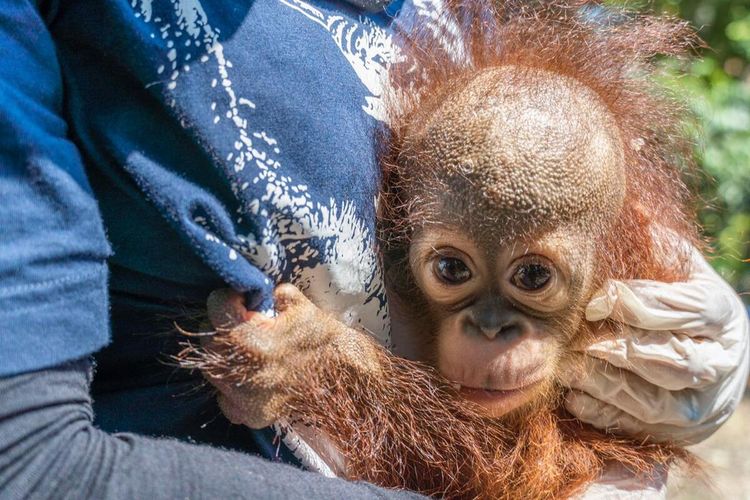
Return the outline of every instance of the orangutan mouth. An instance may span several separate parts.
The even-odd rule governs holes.
[[[523,405],[533,399],[538,389],[542,384],[544,380],[538,380],[520,387],[506,390],[486,388],[476,388],[459,385],[459,392],[462,397],[482,407],[491,416],[496,417],[501,416]]]

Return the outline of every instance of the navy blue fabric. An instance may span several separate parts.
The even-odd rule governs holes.
[[[211,399],[192,391],[200,376],[176,370],[169,358],[179,347],[173,326],[203,307],[211,290],[227,286],[246,292],[251,308],[271,310],[274,283],[293,282],[346,321],[364,327],[387,342],[387,313],[374,246],[374,202],[379,178],[371,140],[381,118],[379,78],[394,53],[388,34],[397,9],[367,14],[346,3],[309,0],[124,0],[0,1],[0,266],[0,377],[51,367],[96,352],[97,370],[93,388],[96,423],[105,430],[188,437],[209,442],[236,442]],[[267,441],[257,445],[269,455]]]
[[[109,336],[106,287],[107,275],[105,260],[110,254],[98,211],[78,152],[70,140],[66,123],[62,116],[63,99],[62,82],[54,43],[35,7],[27,2],[3,2],[0,8],[0,166],[0,325],[0,375],[7,375],[52,365],[88,354],[106,344]]]

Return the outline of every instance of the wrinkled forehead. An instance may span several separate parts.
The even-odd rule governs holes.
[[[508,66],[485,71],[446,98],[414,133],[419,142],[420,162],[441,180],[436,202],[444,216],[452,216],[484,230],[510,231],[569,224],[594,227],[614,218],[622,205],[625,187],[623,151],[616,122],[594,92],[570,78],[540,70],[520,69]]]

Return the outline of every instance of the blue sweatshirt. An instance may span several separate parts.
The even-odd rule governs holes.
[[[323,0],[136,0],[2,1],[0,8],[0,258],[0,377],[51,367],[95,353],[98,366],[94,384],[96,423],[103,429],[221,441],[216,435],[199,436],[218,414],[210,396],[194,394],[196,379],[174,368],[168,356],[179,349],[173,325],[204,306],[207,295],[216,288],[230,286],[245,293],[256,310],[272,310],[271,293],[276,282],[293,282],[318,304],[351,325],[363,327],[384,343],[388,342],[387,309],[374,241],[374,220],[378,178],[372,135],[382,121],[382,85],[386,66],[399,55],[391,35],[396,9],[367,15],[350,4]],[[427,19],[436,1],[419,0],[416,10]]]

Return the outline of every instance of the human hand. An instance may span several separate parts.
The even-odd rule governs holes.
[[[697,443],[710,435],[730,416],[742,397],[748,376],[748,349],[750,330],[747,311],[736,293],[710,266],[698,251],[693,250],[693,271],[688,281],[670,284],[645,280],[611,281],[592,299],[586,310],[586,320],[598,321],[610,318],[622,323],[622,330],[588,347],[584,372],[570,372],[564,382],[571,388],[564,405],[575,417],[596,427],[632,435],[646,435],[657,441],[673,441],[684,445]]]

